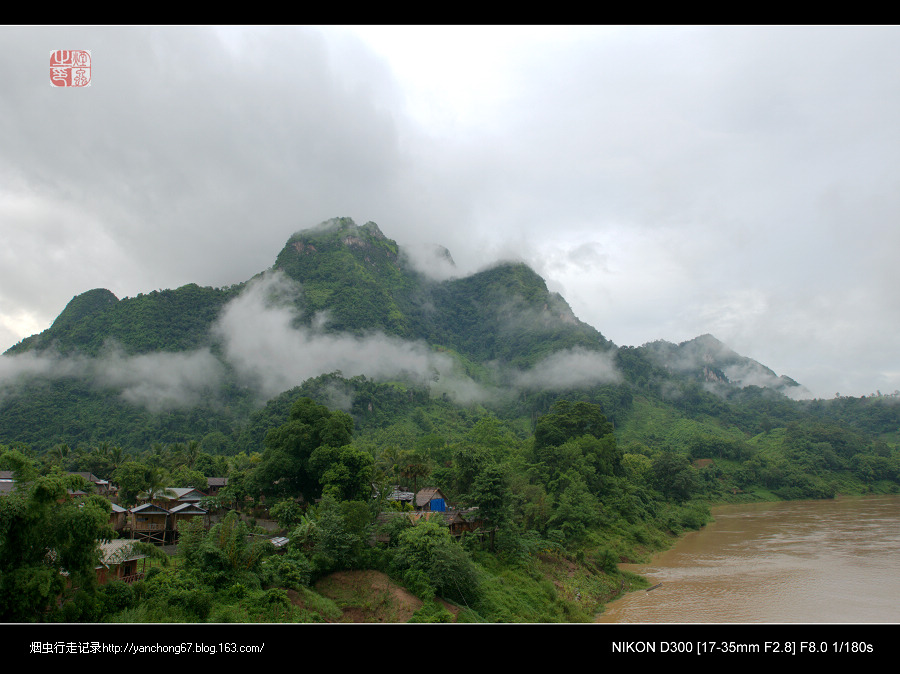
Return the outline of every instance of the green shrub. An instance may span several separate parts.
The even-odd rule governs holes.
[[[439,602],[432,600],[424,602],[422,606],[414,613],[408,622],[411,623],[450,623],[454,622],[453,615]]]
[[[99,593],[102,602],[104,606],[104,614],[110,614],[117,613],[133,607],[137,601],[136,593],[132,586],[120,580],[116,579],[101,587]]]
[[[618,572],[619,556],[613,550],[608,547],[602,547],[594,554],[592,562],[606,573],[610,574],[614,574]]]

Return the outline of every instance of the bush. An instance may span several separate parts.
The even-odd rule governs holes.
[[[137,601],[135,590],[129,584],[117,579],[115,579],[100,588],[99,595],[104,607],[104,614],[114,614],[134,607]]]
[[[297,551],[290,551],[286,554],[269,557],[265,561],[262,568],[262,573],[264,584],[270,587],[276,586],[289,588],[297,590],[310,584],[314,570],[313,564],[301,553]]]
[[[454,622],[453,615],[439,602],[432,600],[424,602],[421,608],[414,613],[408,622],[411,623],[450,623]]]
[[[593,558],[593,564],[608,574],[614,574],[618,573],[619,556],[608,547],[604,546],[597,551]]]
[[[403,575],[403,583],[405,587],[419,598],[426,602],[432,600],[435,595],[435,591],[429,580],[427,575],[419,569],[409,568]]]
[[[209,616],[213,606],[213,594],[207,590],[199,588],[192,589],[177,589],[169,596],[169,603],[182,609],[187,613],[197,618],[204,622]]]
[[[432,521],[424,521],[400,534],[391,567],[394,575],[405,579],[409,570],[420,571],[440,595],[466,604],[477,603],[481,595],[481,573],[465,551],[450,535],[447,529]]]

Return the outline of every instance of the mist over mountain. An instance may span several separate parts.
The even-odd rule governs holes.
[[[15,430],[58,413],[76,416],[73,406],[109,404],[139,417],[142,425],[163,428],[205,415],[236,428],[242,418],[276,396],[328,372],[418,387],[457,404],[508,404],[538,392],[553,392],[692,381],[720,395],[745,386],[765,387],[782,394],[802,390],[799,384],[739,355],[708,334],[678,345],[657,342],[623,351],[594,328],[578,319],[562,296],[549,291],[543,279],[521,261],[501,262],[468,276],[456,277],[450,252],[441,248],[408,254],[371,222],[359,226],[348,218],[336,218],[291,236],[269,269],[244,282],[223,289],[190,285],[120,299],[103,287],[76,294],[48,329],[23,340],[0,357],[0,421],[7,441],[26,437]],[[89,427],[74,435],[62,428],[46,437],[32,430],[31,441],[92,436]],[[161,412],[182,421],[159,421]]]
[[[753,386],[772,389],[794,399],[811,398],[809,391],[792,379],[784,375],[780,376],[767,367],[752,359],[740,355],[711,335],[706,334],[676,345],[662,340],[646,344],[642,348],[654,362],[670,371],[681,374],[708,385],[713,391],[729,386]]]

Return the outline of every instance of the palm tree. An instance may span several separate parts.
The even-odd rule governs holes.
[[[198,440],[192,440],[185,444],[182,443],[178,445],[179,449],[178,455],[181,462],[185,465],[192,469],[199,458],[201,453],[201,446]]]
[[[397,472],[397,465],[402,457],[402,453],[395,445],[390,445],[382,450],[379,454],[375,462],[375,468],[378,474],[388,479],[393,478]]]
[[[404,478],[413,480],[413,494],[417,494],[417,484],[418,478],[424,477],[430,474],[430,467],[426,458],[414,453],[407,452],[403,454],[400,461],[397,466],[399,474]]]
[[[147,497],[150,502],[161,497],[174,497],[175,493],[170,490],[166,485],[168,480],[168,474],[162,469],[158,467],[150,467],[146,472],[147,486],[146,491]]]
[[[70,448],[66,443],[62,443],[55,446],[52,451],[52,455],[54,459],[58,461],[61,466],[68,457],[70,453]]]
[[[119,446],[111,447],[110,454],[110,458],[112,463],[113,469],[118,468],[123,462],[125,456],[123,448]]]

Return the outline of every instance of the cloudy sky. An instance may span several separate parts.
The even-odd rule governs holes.
[[[268,267],[291,233],[339,215],[378,223],[384,233],[414,253],[433,243],[448,247],[463,275],[502,259],[524,259],[567,299],[576,314],[618,345],[639,345],[659,338],[676,343],[710,332],[735,350],[801,382],[818,398],[900,389],[900,226],[900,28],[894,27],[63,27],[0,27],[0,351],[47,327],[73,295],[95,287],[107,287],[119,297],[192,283],[217,286],[240,282]],[[57,49],[91,50],[91,87],[51,87],[49,56]]]

